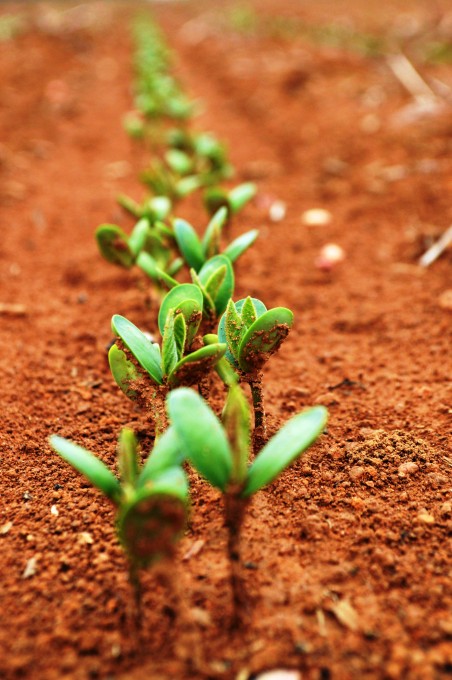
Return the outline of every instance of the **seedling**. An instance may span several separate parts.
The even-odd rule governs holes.
[[[230,258],[224,254],[220,254],[213,257],[206,261],[197,273],[193,267],[190,271],[193,283],[198,287],[202,294],[203,300],[203,317],[207,326],[210,328],[225,310],[229,299],[233,293],[235,282],[234,271]],[[157,271],[156,276],[169,287],[174,289],[181,285],[178,281],[161,271]]]
[[[192,346],[202,318],[203,299],[200,289],[192,284],[181,284],[169,292],[162,302],[159,314],[159,328],[162,335],[162,347],[151,341],[132,323],[122,316],[116,315],[112,318],[112,331],[120,338],[123,348],[116,343],[109,350],[109,364],[116,383],[127,396],[148,408],[154,420],[157,435],[164,430],[162,401],[168,390],[183,385],[193,385],[199,383],[225,353],[227,345],[217,343],[192,351]],[[123,347],[130,352],[138,365],[129,359]]]
[[[227,208],[223,206],[213,215],[207,227],[201,240],[194,229],[186,220],[176,218],[173,222],[174,237],[180,252],[188,266],[198,273],[209,258],[219,254],[221,245],[222,230],[226,222],[228,214]],[[253,244],[259,234],[258,230],[252,230],[243,234],[228,245],[223,252],[233,263]]]
[[[221,423],[207,404],[192,390],[181,388],[169,394],[167,400],[169,416],[185,453],[195,468],[213,486],[218,488],[223,494],[225,525],[228,531],[228,552],[231,568],[231,581],[233,601],[233,626],[242,623],[246,601],[240,563],[240,537],[245,511],[254,494],[272,481],[312,444],[323,431],[327,420],[327,410],[322,406],[313,407],[293,417],[284,426],[266,445],[249,466],[250,448],[250,415],[247,402],[239,386],[235,385],[230,388]]]
[[[263,404],[262,375],[261,369],[272,355],[277,351],[287,336],[293,323],[293,314],[288,308],[278,307],[270,310],[258,299],[248,297],[237,302],[229,301],[225,313],[221,319],[218,330],[218,341],[227,344],[226,358],[237,372],[240,380],[247,382],[250,386],[254,408],[255,422],[255,429],[258,436],[265,437],[265,413]]]
[[[159,159],[154,159],[151,163],[148,169],[141,173],[141,180],[157,195],[163,195],[168,197],[173,203],[185,197],[202,186],[202,178],[196,174],[188,174],[179,172],[180,166],[178,170]]]
[[[238,213],[257,193],[257,186],[250,182],[241,184],[229,191],[227,191],[219,187],[213,187],[206,190],[203,199],[207,211],[211,216],[220,208],[224,206],[228,209],[228,215],[229,217]]]
[[[162,222],[158,221],[158,217],[163,215],[164,197],[158,197],[162,202],[160,214],[155,210],[155,221],[151,222],[149,218],[142,218],[137,222],[129,237],[119,226],[112,224],[104,224],[99,226],[96,231],[96,239],[101,253],[106,260],[112,263],[129,269],[134,265],[139,266],[156,284],[158,288],[162,288],[162,280],[165,276],[174,277],[184,264],[181,258],[172,259],[172,254],[170,243],[173,239],[171,230]]]
[[[170,147],[167,157],[167,161],[171,166],[171,158],[175,160],[184,174],[190,171],[201,176],[204,185],[210,185],[232,176],[234,170],[228,161],[226,148],[210,133],[194,133],[178,127],[169,131],[167,135],[167,143]]]
[[[173,557],[176,543],[184,531],[188,507],[188,486],[186,477],[181,467],[182,459],[179,445],[174,431],[171,427],[156,443],[151,454],[140,470],[137,442],[131,429],[123,429],[119,439],[118,454],[119,480],[101,460],[88,450],[61,437],[53,435],[50,439],[50,444],[61,457],[83,475],[113,503],[116,509],[116,529],[118,538],[127,554],[129,562],[129,576],[135,595],[137,623],[141,625],[141,590],[139,570],[151,566],[159,561]]]

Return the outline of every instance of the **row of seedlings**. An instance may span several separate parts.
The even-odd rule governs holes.
[[[139,571],[163,559],[174,558],[177,540],[184,534],[189,508],[189,488],[185,470],[186,460],[222,495],[228,541],[233,607],[232,626],[240,626],[245,608],[245,598],[240,565],[240,534],[246,510],[254,494],[271,482],[317,439],[326,426],[327,410],[319,405],[292,417],[268,442],[263,401],[262,368],[287,337],[293,322],[293,313],[283,306],[268,310],[262,301],[249,297],[234,302],[235,260],[257,240],[257,230],[247,232],[223,248],[224,225],[252,198],[257,188],[252,184],[242,184],[228,192],[216,184],[233,173],[225,148],[210,134],[192,132],[189,123],[195,108],[171,73],[171,56],[158,28],[152,23],[140,21],[134,28],[137,41],[135,99],[138,112],[126,117],[126,130],[135,137],[151,138],[154,157],[142,177],[153,193],[141,205],[123,195],[119,202],[138,219],[129,236],[118,225],[104,224],[97,229],[96,236],[101,253],[110,262],[128,268],[136,265],[145,272],[162,297],[157,320],[162,342],[157,343],[125,317],[114,314],[111,326],[116,339],[108,354],[112,376],[124,394],[148,412],[154,428],[154,447],[141,465],[137,440],[131,429],[124,428],[119,436],[118,453],[119,480],[93,453],[61,437],[53,436],[50,442],[59,455],[92,482],[117,507],[116,526],[119,540],[128,554],[130,579],[135,591],[137,621],[141,626],[141,599]],[[171,214],[178,199],[201,188],[210,219],[202,236],[186,221]],[[218,373],[228,392],[220,418],[215,415],[208,403],[212,372]],[[175,278],[184,266],[190,270],[191,283],[180,282]],[[254,415],[241,385],[249,384]]]

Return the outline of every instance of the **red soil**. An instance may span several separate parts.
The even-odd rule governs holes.
[[[241,634],[229,635],[230,596],[222,514],[218,495],[192,474],[192,520],[174,568],[181,595],[183,618],[173,620],[169,592],[151,572],[145,576],[145,623],[141,641],[136,640],[129,624],[131,599],[124,556],[115,538],[112,508],[50,450],[46,440],[52,432],[78,441],[114,466],[117,433],[126,423],[136,428],[146,451],[151,442],[143,418],[113,385],[106,360],[111,314],[122,313],[142,327],[155,328],[156,308],[144,279],[101,261],[92,234],[101,221],[131,225],[114,201],[119,190],[137,197],[145,194],[136,177],[149,156],[145,148],[127,139],[120,122],[131,105],[131,47],[124,14],[119,6],[97,5],[96,27],[50,32],[33,24],[25,33],[0,45],[2,107],[0,112],[1,304],[2,374],[1,504],[0,675],[4,678],[179,678],[251,678],[255,673],[278,667],[298,669],[309,679],[379,678],[429,680],[449,677],[452,672],[450,555],[451,506],[450,397],[450,250],[425,271],[416,262],[432,237],[439,236],[452,221],[451,105],[434,115],[398,125],[395,115],[412,102],[381,56],[373,57],[267,32],[233,33],[218,2],[159,6],[158,16],[178,56],[180,76],[192,96],[202,98],[204,109],[196,124],[227,142],[240,179],[257,178],[260,197],[233,222],[234,235],[258,226],[261,238],[238,265],[236,299],[251,293],[269,305],[293,308],[297,322],[286,343],[265,369],[265,396],[272,432],[303,407],[322,402],[331,411],[328,432],[292,469],[255,498],[244,523],[243,561],[251,605],[249,627]],[[355,20],[358,28],[385,34],[403,11],[426,22],[436,19],[432,7],[411,2],[299,3],[298,15],[313,25],[330,21],[334,11]],[[313,266],[321,247],[332,241],[345,249],[346,260],[329,274]],[[332,222],[319,228],[304,225],[300,215],[313,206],[330,210]],[[207,221],[197,196],[178,208],[178,214],[203,227]],[[255,3],[268,17],[294,14],[291,0]],[[452,85],[451,67],[422,65],[422,74]],[[271,223],[267,207],[275,197],[288,204],[285,220]],[[211,403],[219,409],[224,394],[216,383]]]

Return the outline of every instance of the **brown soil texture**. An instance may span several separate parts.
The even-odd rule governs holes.
[[[180,590],[177,616],[166,580],[151,572],[145,574],[144,625],[140,640],[129,624],[132,601],[125,559],[114,532],[112,507],[48,447],[47,438],[55,432],[94,450],[113,469],[117,436],[123,425],[135,427],[146,453],[152,440],[144,417],[113,385],[106,359],[112,314],[124,314],[142,328],[156,329],[156,304],[147,282],[136,273],[118,269],[100,259],[92,234],[101,222],[132,223],[114,202],[119,190],[138,198],[146,194],[137,177],[149,158],[149,149],[125,136],[121,117],[132,108],[129,8],[112,3],[90,3],[94,19],[80,21],[62,5],[14,3],[3,8],[30,18],[25,31],[0,45],[1,353],[2,393],[0,547],[0,677],[5,678],[114,678],[118,680],[220,678],[246,680],[273,668],[299,669],[302,679],[443,679],[452,675],[450,376],[451,250],[426,269],[417,265],[421,252],[452,223],[451,66],[418,60],[415,32],[452,25],[448,2],[293,2],[289,0],[256,1],[258,25],[227,2],[158,3],[154,9],[177,56],[178,72],[188,92],[204,104],[194,125],[226,141],[239,179],[257,179],[259,195],[232,224],[233,235],[258,227],[261,237],[237,265],[236,300],[250,293],[270,306],[288,306],[295,312],[295,328],[264,370],[264,389],[271,433],[303,407],[320,403],[329,407],[329,429],[299,462],[253,500],[243,527],[243,568],[250,605],[246,630],[230,633],[231,605],[221,498],[193,473],[190,527],[165,575]],[[279,26],[323,26],[333,21],[386,38],[402,28],[414,30],[408,51],[426,81],[443,87],[433,114],[410,117],[414,100],[390,70],[385,52],[370,56],[344,45],[314,40],[308,31],[272,30]],[[330,272],[315,267],[321,246],[333,242],[344,248],[346,259]],[[203,229],[207,221],[198,195],[178,206],[176,213]],[[301,218],[305,210],[321,207],[333,218],[324,226],[307,226]],[[271,222],[268,208],[276,198],[288,207],[284,220]],[[215,383],[210,403],[219,411],[225,395],[220,384]]]

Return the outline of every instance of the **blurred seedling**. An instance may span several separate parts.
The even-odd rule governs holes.
[[[136,609],[136,623],[141,628],[142,610],[142,592],[139,572],[161,561],[173,558],[178,540],[183,533],[186,524],[189,496],[187,479],[181,466],[182,460],[179,444],[173,429],[169,428],[157,442],[143,466],[140,466],[137,442],[133,432],[125,427],[119,438],[118,454],[119,480],[98,457],[86,449],[64,438],[54,435],[50,437],[50,444],[59,455],[85,477],[111,501],[116,509],[116,530],[118,538],[128,556],[130,582],[134,590]],[[174,568],[170,567],[165,571],[172,572]]]
[[[176,202],[192,193],[201,187],[203,184],[202,178],[196,174],[189,174],[189,172],[183,172],[183,168],[188,169],[180,155],[177,164],[175,156],[171,156],[171,165],[160,159],[154,158],[147,169],[141,173],[141,179],[151,190],[156,195],[163,195],[168,197],[172,202]]]
[[[193,390],[182,388],[170,393],[167,399],[169,417],[185,454],[199,473],[212,485],[222,491],[225,523],[228,531],[228,555],[230,563],[233,604],[233,627],[242,624],[247,602],[241,570],[240,536],[246,510],[254,494],[272,481],[312,444],[323,431],[327,420],[327,410],[322,406],[313,407],[291,418],[264,447],[250,465],[250,414],[247,402],[239,385],[234,385],[230,388],[221,423],[207,404]]]
[[[271,356],[278,350],[290,331],[293,323],[293,313],[287,308],[279,307],[268,310],[260,300],[248,297],[235,303],[229,300],[225,313],[222,317],[218,329],[218,336],[209,336],[205,341],[226,343],[228,348],[225,357],[238,376],[239,380],[249,384],[251,392],[254,410],[255,436],[258,441],[264,439],[266,434],[265,413],[263,402],[262,375],[262,368]]]
[[[227,345],[217,343],[191,350],[202,318],[203,298],[200,289],[192,284],[181,284],[169,292],[163,300],[159,312],[158,323],[162,338],[162,346],[152,341],[132,323],[122,316],[116,315],[112,317],[112,330],[120,339],[109,349],[109,364],[114,379],[126,396],[148,409],[154,421],[157,437],[165,428],[163,401],[168,391],[182,385],[198,385],[225,353]]]
[[[172,277],[176,275],[183,265],[183,259],[173,257],[171,245],[173,241],[172,232],[163,222],[157,221],[152,222],[147,218],[140,218],[129,236],[119,226],[112,224],[103,224],[98,227],[95,234],[99,249],[104,258],[110,262],[128,269],[136,265],[142,269],[156,284],[157,289],[163,290],[162,280],[165,276]],[[163,209],[159,214],[163,216]]]
[[[257,193],[257,188],[255,184],[251,182],[247,182],[239,185],[228,191],[219,187],[212,187],[205,190],[203,197],[204,204],[208,214],[213,215],[222,207],[226,207],[228,211],[228,218],[240,212],[243,208]]]
[[[181,174],[194,174],[202,177],[202,184],[208,186],[229,178],[233,175],[233,167],[228,161],[226,147],[211,134],[190,132],[182,128],[173,128],[167,134],[166,139],[169,149],[166,154],[166,160],[169,166]]]
[[[173,222],[173,229],[174,237],[180,253],[189,267],[198,273],[206,263],[208,259],[220,253],[223,228],[227,220],[228,213],[227,208],[222,206],[213,216],[209,222],[201,240],[192,225],[185,220],[176,217]],[[255,241],[258,235],[258,230],[254,229],[243,234],[230,243],[222,252],[234,263]]]

